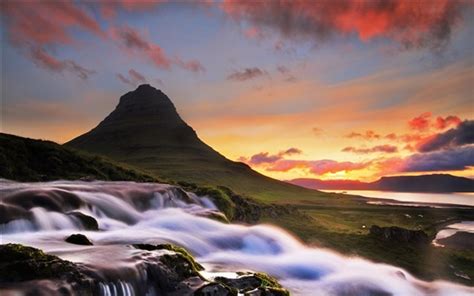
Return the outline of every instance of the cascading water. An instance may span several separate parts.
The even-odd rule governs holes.
[[[65,182],[25,183],[1,182],[0,189],[1,198],[0,209],[5,215],[0,219],[1,243],[18,243],[38,248],[66,260],[84,265],[102,278],[99,289],[101,295],[155,295],[154,288],[146,285],[150,276],[149,269],[153,262],[142,251],[126,247],[135,244],[158,244],[168,242],[184,247],[192,253],[207,269],[200,273],[205,277],[212,277],[226,272],[244,270],[263,271],[278,278],[281,284],[295,295],[374,295],[440,295],[473,295],[474,289],[443,281],[429,282],[418,280],[402,269],[387,265],[377,264],[358,258],[349,258],[327,250],[307,247],[283,230],[269,225],[246,226],[222,223],[210,218],[220,215],[209,198],[197,196],[170,185],[123,182]],[[63,239],[72,233],[82,233],[93,242],[94,246],[83,246],[66,243]],[[91,231],[71,212],[78,212],[97,219],[99,231]]]

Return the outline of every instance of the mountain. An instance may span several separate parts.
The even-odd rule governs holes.
[[[447,174],[430,174],[432,175],[408,176],[401,176],[383,177],[375,182],[367,183],[349,180],[324,180],[305,178],[294,179],[289,181],[289,183],[311,189],[342,190],[376,190],[402,192],[474,192],[474,180],[467,178],[454,176]]]
[[[119,164],[100,156],[93,155],[68,148],[50,141],[37,140],[1,133],[0,134],[0,178],[21,181],[41,181],[65,179],[67,180],[88,179],[111,180],[140,181],[159,181],[154,177],[128,167],[127,165]]]
[[[226,186],[241,194],[247,194],[267,200],[272,200],[294,196],[305,197],[325,196],[327,194],[307,189],[267,177],[253,170],[245,164],[229,160],[199,139],[195,131],[181,119],[172,102],[163,92],[148,85],[140,85],[136,90],[129,92],[122,96],[114,111],[110,114],[92,130],[74,139],[64,145],[107,156],[115,160],[129,164],[161,177],[177,181],[193,182],[199,185],[219,185]]]

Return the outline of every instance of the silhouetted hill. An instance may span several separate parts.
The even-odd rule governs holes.
[[[266,199],[288,198],[294,196],[304,197],[304,195],[312,196],[325,194],[312,191],[264,176],[253,170],[245,164],[229,160],[199,139],[195,131],[181,119],[170,99],[161,91],[154,88],[149,85],[141,85],[137,89],[122,96],[118,105],[97,127],[65,144],[67,146],[107,156],[115,160],[133,165],[151,173],[173,180],[191,182],[201,185],[220,185],[229,187],[239,193],[257,195]]]
[[[127,165],[119,164],[103,157],[82,152],[48,141],[30,139],[7,134],[0,133],[0,178],[22,181],[72,180],[83,179],[114,180],[137,181],[158,181],[156,177],[144,173],[128,167]]]
[[[403,176],[383,177],[377,181],[370,183],[366,183],[358,181],[346,180],[324,180],[305,178],[294,179],[287,182],[297,185],[312,189],[333,190],[376,190],[387,191],[410,192],[474,192],[474,180],[467,178],[454,176],[447,174],[434,174],[430,175],[410,176]]]

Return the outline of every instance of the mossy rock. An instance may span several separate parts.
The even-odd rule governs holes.
[[[47,254],[41,250],[31,247],[25,246],[18,244],[6,244],[0,246],[0,283],[14,283],[31,281],[36,280],[52,280],[59,284],[62,283],[66,286],[70,286],[81,295],[92,295],[94,290],[93,281],[86,275],[82,271],[77,265],[69,261],[63,260],[56,256]]]
[[[214,203],[220,211],[224,213],[226,217],[230,220],[232,220],[234,216],[235,209],[235,205],[228,194],[224,191],[220,189],[213,187],[196,187],[198,188],[191,189],[194,193],[200,196],[208,196]]]
[[[277,280],[277,279],[265,273],[261,272],[258,272],[254,274],[254,276],[261,280],[261,286],[264,287],[282,288],[282,287]]]
[[[193,270],[197,273],[200,271],[204,270],[204,267],[197,262],[195,260],[193,256],[185,249],[181,247],[171,244],[160,244],[156,245],[146,244],[134,244],[133,247],[140,249],[149,251],[158,250],[167,250],[172,251],[179,255],[187,261],[189,262]]]

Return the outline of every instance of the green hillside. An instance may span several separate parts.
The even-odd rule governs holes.
[[[36,140],[0,133],[0,178],[21,181],[40,181],[57,180],[61,179],[66,180],[88,179],[109,180],[142,181],[158,181],[158,179],[150,175],[131,168],[126,165],[116,163],[103,157],[81,152],[71,148],[65,147],[50,141]]]
[[[172,180],[191,182],[199,185],[226,186],[241,194],[249,195],[267,201],[274,201],[292,199],[311,199],[329,196],[325,193],[306,189],[267,177],[253,170],[245,164],[229,160],[199,139],[195,131],[181,119],[170,99],[162,92],[148,85],[141,85],[137,89],[122,96],[116,109],[100,123],[97,127],[65,144],[67,146],[107,156],[115,160],[133,165],[146,171]]]

